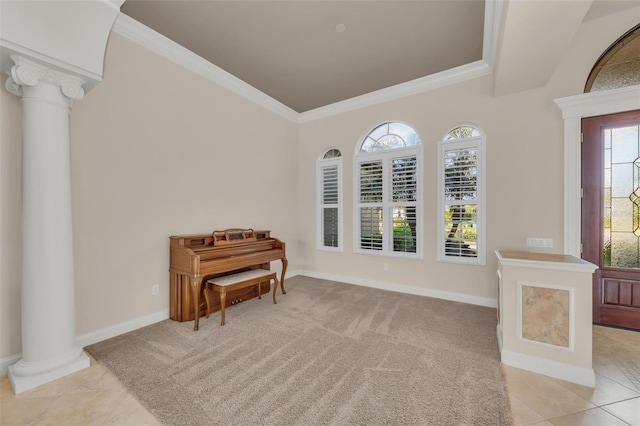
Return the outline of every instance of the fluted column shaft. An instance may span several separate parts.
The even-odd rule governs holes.
[[[81,79],[55,71],[20,57],[11,56],[15,64],[6,85],[8,91],[22,97],[23,113],[22,207],[23,219],[23,269],[21,302],[22,308],[22,359],[8,369],[14,392],[18,393],[89,366],[89,360],[76,343],[71,199],[69,117],[72,101],[81,99],[84,93]]]

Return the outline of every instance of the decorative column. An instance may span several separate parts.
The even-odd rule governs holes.
[[[9,92],[22,97],[23,113],[23,141],[22,170],[23,256],[21,305],[22,309],[22,358],[9,368],[9,377],[16,394],[90,366],[89,359],[76,343],[70,168],[69,114],[73,100],[80,100],[84,95],[84,80],[46,67],[19,56],[11,55],[14,64],[5,86]]]

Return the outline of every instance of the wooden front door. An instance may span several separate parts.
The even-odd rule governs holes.
[[[594,273],[593,288],[593,323],[640,329],[640,110],[603,116],[582,119],[583,144],[582,149],[582,228],[583,258],[599,267]]]

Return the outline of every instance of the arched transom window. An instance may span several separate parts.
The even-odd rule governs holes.
[[[370,132],[361,144],[360,152],[372,152],[391,149],[402,148],[418,145],[421,143],[419,136],[413,128],[405,124],[397,122],[388,122],[378,126]]]
[[[592,70],[587,80],[585,87],[585,93],[596,91],[600,91],[632,86],[636,85],[640,85],[640,24],[638,24],[619,39],[599,58]]]

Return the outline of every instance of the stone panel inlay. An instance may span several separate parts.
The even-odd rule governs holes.
[[[566,290],[528,285],[522,285],[522,298],[521,302],[522,322],[522,338],[533,341],[569,348],[570,344],[570,292]]]

